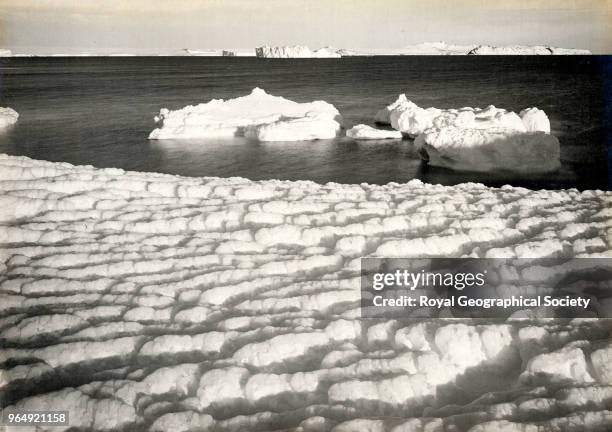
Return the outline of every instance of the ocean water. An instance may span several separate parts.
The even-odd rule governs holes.
[[[164,57],[100,58],[9,58],[0,60],[0,106],[11,106],[21,114],[17,125],[0,133],[0,152],[54,161],[194,176],[238,176],[254,179],[305,179],[319,182],[362,183],[404,182],[414,178],[447,185],[475,181],[494,186],[509,184],[534,188],[593,188],[608,189],[605,114],[605,97],[601,81],[601,57],[579,56],[527,57],[454,57],[391,56],[332,59],[296,59],[280,60],[249,58]],[[457,172],[425,165],[414,150],[412,141],[404,140],[370,143],[343,138],[302,142],[261,143],[245,139],[152,141],[146,138],[155,125],[153,118],[162,106],[173,109],[218,98],[230,98],[247,94],[257,85],[268,92],[301,102],[321,99],[336,105],[348,126],[358,123],[372,123],[374,113],[404,93],[418,105],[445,108],[468,106],[483,107],[491,104],[516,111],[533,106],[544,109],[551,119],[552,131],[561,141],[562,169],[557,173],[538,176],[516,176],[498,173]]]

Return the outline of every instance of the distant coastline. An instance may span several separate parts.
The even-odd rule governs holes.
[[[283,58],[335,58],[357,56],[423,55],[592,55],[591,51],[584,49],[562,48],[545,45],[520,45],[496,46],[483,44],[461,45],[450,44],[443,42],[426,42],[401,48],[355,49],[337,48],[328,46],[312,50],[308,47],[303,45],[283,46],[273,46],[265,45],[252,48],[224,48],[204,49],[188,48],[158,52],[151,52],[145,51],[134,53],[107,50],[103,52],[96,52],[80,51],[76,52],[60,51],[45,53],[12,52],[12,50],[0,48],[0,57],[138,57],[164,56],[173,57],[177,56],[196,57],[219,57],[223,56],[240,57]]]

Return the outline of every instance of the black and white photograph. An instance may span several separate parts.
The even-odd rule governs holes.
[[[611,432],[612,425],[612,1],[608,0],[222,0],[0,0],[0,431],[299,432]]]

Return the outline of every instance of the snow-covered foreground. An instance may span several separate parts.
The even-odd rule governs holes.
[[[612,429],[611,320],[587,320],[496,323],[445,320],[413,322],[359,319],[359,258],[364,255],[433,256],[612,256],[612,193],[597,191],[534,191],[510,187],[495,190],[475,183],[446,187],[412,181],[406,184],[370,185],[317,184],[307,181],[250,181],[238,178],[193,178],[76,166],[0,155],[0,280],[1,400],[18,410],[68,410],[72,427],[82,430],[221,431],[473,431],[608,431]]]
[[[0,129],[14,124],[17,122],[19,115],[14,109],[7,107],[0,107]]]
[[[194,106],[189,106],[173,111],[163,108],[155,119],[161,126],[151,132],[148,139],[187,139],[244,136],[262,141],[293,141],[335,138],[341,128],[339,111],[332,105],[323,101],[316,101],[309,103],[298,103],[281,97],[268,94],[262,89],[256,88],[248,95],[228,100],[216,99]]]

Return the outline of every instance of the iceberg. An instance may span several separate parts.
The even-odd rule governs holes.
[[[182,50],[182,55],[191,56],[221,56],[223,51],[210,49],[208,50],[200,50],[194,49],[186,48]]]
[[[340,58],[341,54],[331,47],[325,47],[312,51],[306,46],[299,45],[291,46],[283,46],[273,47],[265,45],[265,46],[255,48],[256,56],[262,58]]]
[[[12,55],[12,51],[8,49],[0,49],[0,57],[11,57]]]
[[[406,135],[415,138],[415,145],[430,165],[460,170],[481,171],[503,170],[530,173],[550,172],[560,168],[560,146],[557,138],[551,135],[550,122],[545,112],[535,107],[524,109],[518,114],[491,105],[483,109],[467,107],[458,109],[421,108],[402,94],[396,101],[378,112],[375,117],[376,122],[382,123],[388,118],[392,127]]]
[[[446,187],[417,181],[379,185],[179,176],[49,162],[0,154],[0,310],[2,314],[0,390],[5,411],[68,410],[72,428],[91,431],[128,430],[176,431],[181,430],[247,431],[293,430],[468,431],[611,431],[612,355],[609,319],[560,319],[507,321],[426,319],[415,322],[363,320],[359,312],[361,281],[360,258],[367,255],[397,257],[431,255],[484,257],[499,254],[517,258],[534,249],[549,257],[561,249],[566,256],[612,257],[612,191],[532,190],[507,186],[494,189],[475,182]]]
[[[4,128],[12,125],[16,123],[18,119],[19,115],[14,109],[7,107],[0,107],[0,128]]]
[[[403,134],[399,131],[393,130],[387,130],[377,129],[367,125],[363,124],[359,124],[346,131],[346,134],[348,137],[359,140],[369,140],[392,139],[401,139]]]
[[[228,100],[216,99],[194,106],[189,106],[173,111],[163,108],[155,119],[161,126],[151,132],[148,139],[189,139],[245,136],[263,141],[292,141],[334,138],[341,129],[341,118],[337,109],[332,105],[323,101],[316,101],[308,103],[299,103],[266,93],[263,89],[255,88],[249,95]]]

